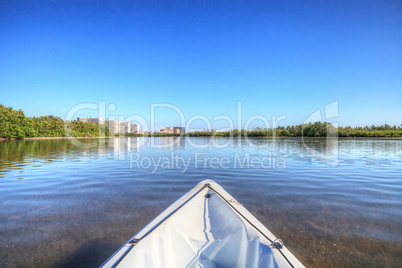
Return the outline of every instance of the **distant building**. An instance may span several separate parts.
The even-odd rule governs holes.
[[[186,132],[186,128],[184,127],[174,127],[173,130],[174,128],[174,133],[178,133],[182,134]]]
[[[119,126],[118,121],[114,120],[105,119],[104,122],[105,120],[105,124],[109,129],[110,133],[114,134],[118,133],[119,129]]]
[[[93,123],[104,124],[104,119],[100,118],[87,117],[83,118],[78,117],[77,120],[79,122],[86,122]]]
[[[78,116],[77,121],[82,122],[86,122],[102,124],[106,125],[109,129],[110,132],[114,134],[119,133],[123,134],[128,133],[138,133],[139,131],[139,124],[135,124],[130,122],[126,122],[107,119],[88,117],[83,118]]]
[[[167,127],[159,130],[161,131],[159,132],[164,133],[174,133],[174,128],[172,127]]]
[[[138,133],[139,131],[139,124],[135,124],[130,122],[119,121],[118,124],[118,133],[122,134],[131,133]]]
[[[220,132],[216,129],[201,129],[203,130],[199,130],[193,131],[196,133],[208,132],[209,133]]]
[[[128,122],[120,121],[118,123],[118,133],[122,134],[129,133],[130,133],[130,126]]]
[[[77,121],[80,122],[88,122],[88,119],[93,117],[88,117],[84,118],[80,117],[77,117]]]
[[[142,130],[137,133],[141,134],[151,134],[154,132],[147,130]]]
[[[164,133],[174,133],[178,134],[185,133],[186,128],[184,127],[167,127],[159,130],[161,131],[159,132]]]
[[[139,133],[139,124],[129,123],[130,125],[130,129],[129,133]]]
[[[160,129],[160,132],[163,133],[170,133],[170,129],[166,128],[164,129]]]

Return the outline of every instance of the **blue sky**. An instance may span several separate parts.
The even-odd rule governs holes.
[[[243,122],[252,115],[262,115],[268,118],[286,116],[281,125],[302,124],[310,114],[334,101],[339,100],[339,117],[333,120],[341,125],[402,124],[402,1],[153,1],[0,1],[0,104],[24,110],[27,116],[54,115],[64,117],[72,107],[83,102],[115,104],[117,109],[106,114],[117,116],[139,115],[149,120],[151,103],[169,103],[181,108],[187,119],[195,115],[203,115],[211,119],[218,115],[228,115],[236,121],[238,100],[242,102]],[[158,109],[156,124],[166,126],[178,124],[178,115],[170,109]],[[77,116],[96,116],[97,112],[86,109],[79,112]],[[213,128],[225,127],[222,122],[214,122]],[[203,122],[195,121],[194,126],[204,127]],[[256,121],[252,126],[258,126],[261,122]]]

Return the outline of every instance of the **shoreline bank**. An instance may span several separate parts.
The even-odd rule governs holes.
[[[37,137],[19,138],[0,138],[0,141],[14,141],[31,140],[41,140],[58,139],[73,139],[71,138],[78,139],[91,139],[108,138],[114,138],[114,136],[103,136],[99,137]]]

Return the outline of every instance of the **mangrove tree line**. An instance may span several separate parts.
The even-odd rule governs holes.
[[[15,110],[11,107],[6,107],[0,104],[0,138],[15,138],[38,137],[64,137],[68,134],[75,137],[85,137],[108,136],[110,135],[109,130],[107,126],[94,123],[80,122],[74,120],[72,121],[65,121],[61,118],[50,115],[37,117],[26,117],[22,110]],[[71,130],[71,133],[66,133],[66,127]]]

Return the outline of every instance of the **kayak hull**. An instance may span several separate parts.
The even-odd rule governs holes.
[[[211,180],[206,180],[199,183],[166,209],[133,237],[100,267],[220,267],[304,267],[290,251],[260,222],[246,209],[217,183]]]

